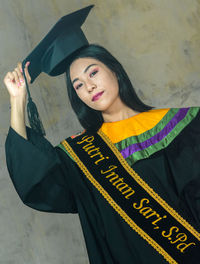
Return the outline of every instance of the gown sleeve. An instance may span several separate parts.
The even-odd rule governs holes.
[[[32,208],[41,211],[60,213],[77,213],[77,209],[75,199],[70,180],[69,181],[70,176],[77,172],[76,168],[73,163],[74,163],[59,147],[53,147],[49,141],[35,132],[35,131],[28,127],[26,127],[28,141],[20,135],[10,126],[5,144],[6,161],[9,174],[16,190],[23,203]]]

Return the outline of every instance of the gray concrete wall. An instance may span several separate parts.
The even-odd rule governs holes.
[[[1,42],[0,57],[0,74],[1,78],[0,95],[0,161],[0,264],[65,264],[87,264],[88,260],[82,232],[78,216],[70,214],[51,214],[35,211],[23,205],[17,196],[8,174],[5,161],[4,144],[10,122],[9,101],[9,96],[3,82],[3,78],[8,71],[14,70],[18,62],[24,58],[61,16],[93,3],[95,7],[91,12],[84,25],[83,29],[90,43],[98,43],[104,46],[116,56],[126,69],[140,98],[146,103],[160,108],[171,107],[200,106],[200,0],[106,0],[81,1],[57,0],[0,0],[0,38]],[[31,87],[32,96],[37,105],[47,133],[48,140],[55,145],[68,136],[77,132],[81,128],[69,105],[63,76],[51,78],[42,73]]]

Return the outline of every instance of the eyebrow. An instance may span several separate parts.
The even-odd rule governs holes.
[[[96,64],[90,64],[89,67],[88,65],[84,71],[85,74],[89,69],[91,67],[95,65],[98,65]],[[74,82],[75,82],[80,79],[76,78],[75,78],[72,83],[73,86]]]

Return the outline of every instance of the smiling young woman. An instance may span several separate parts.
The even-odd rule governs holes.
[[[95,44],[91,44],[78,50],[74,53],[66,68],[66,81],[69,97],[72,107],[76,114],[83,128],[97,131],[101,127],[104,122],[113,122],[125,119],[135,115],[141,112],[144,112],[153,109],[154,107],[144,104],[137,95],[123,67],[115,57],[110,52],[100,45]],[[99,96],[98,93],[102,93]]]
[[[122,101],[119,95],[119,86],[117,78],[115,74],[105,65],[103,63],[92,58],[80,58],[73,62],[70,68],[70,77],[75,90],[79,98],[88,106],[93,109],[101,112],[103,117],[104,122],[112,122],[127,118],[137,113],[137,112],[130,108],[125,105]],[[78,78],[74,78],[78,72],[80,72]]]
[[[25,125],[25,110],[26,93],[24,82],[17,87],[15,82],[23,77],[20,72],[21,64],[12,72],[6,75],[5,80],[11,99],[11,124],[6,141],[6,157],[9,174],[23,203],[30,207],[40,211],[64,213],[78,213],[82,227],[90,263],[95,264],[106,264],[180,263],[199,263],[200,219],[200,204],[199,200],[200,180],[199,176],[200,168],[200,107],[152,109],[155,107],[146,105],[139,99],[128,77],[121,64],[104,48],[98,45],[91,44],[83,47],[72,54],[66,66],[66,82],[70,102],[84,130],[81,134],[77,134],[67,138],[55,147],[44,137]],[[26,77],[30,77],[26,66]]]

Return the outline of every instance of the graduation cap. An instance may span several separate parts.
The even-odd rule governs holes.
[[[32,100],[29,89],[27,80],[24,71],[25,65],[29,60],[30,62],[28,69],[31,79],[32,84],[42,71],[51,76],[57,76],[65,72],[67,63],[69,58],[71,54],[80,48],[89,44],[81,28],[91,9],[95,5],[91,5],[84,8],[64,16],[59,19],[58,21],[47,34],[39,43],[27,57],[23,60],[22,65],[23,75],[25,80],[28,96],[28,101],[27,108],[29,123],[32,129],[42,135],[46,135],[35,104]]]

